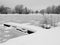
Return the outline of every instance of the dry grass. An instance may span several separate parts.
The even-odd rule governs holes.
[[[31,14],[27,15],[21,14],[22,15],[14,14],[8,14],[10,15],[3,14],[5,15],[0,15],[0,24],[6,22],[10,22],[8,21],[12,22],[25,23],[31,22],[34,23],[34,21],[41,21],[42,23],[43,19],[42,17],[44,16],[41,15]]]
[[[53,25],[55,25],[56,22],[60,22],[60,13],[59,15],[57,14],[45,14],[44,16],[41,14],[6,14],[8,15],[4,14],[0,14],[0,24],[4,23],[5,22],[11,22],[24,23],[29,23],[29,22],[33,24],[37,24],[37,21],[39,26],[41,23],[45,23]],[[44,21],[47,20],[47,22]]]

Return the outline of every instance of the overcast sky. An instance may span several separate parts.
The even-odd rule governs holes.
[[[15,5],[20,4],[24,4],[22,5],[29,7],[27,8],[32,8],[33,10],[37,10],[45,8],[48,6],[55,5],[59,5],[60,4],[60,0],[0,0],[0,5],[4,4],[6,6],[12,7],[12,9]]]

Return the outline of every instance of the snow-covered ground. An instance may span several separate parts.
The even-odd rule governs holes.
[[[54,27],[56,28],[52,27],[51,29],[44,29],[40,27],[34,26],[33,25],[33,29],[34,29],[38,31],[34,33],[29,35],[22,36],[8,40],[7,42],[0,44],[1,45],[60,45],[60,27]]]

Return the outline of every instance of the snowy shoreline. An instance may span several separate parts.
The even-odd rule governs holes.
[[[5,42],[5,43],[3,42],[1,45],[4,45],[4,44],[7,45],[7,44],[10,45],[11,44],[11,45],[13,44],[16,45],[18,43],[20,45],[20,44],[23,44],[24,45],[23,42],[26,42],[26,45],[27,45],[27,42],[30,44],[31,41],[30,40],[32,40],[34,45],[34,39],[36,43],[36,41],[38,41],[39,40],[39,42],[35,44],[38,44],[38,45],[41,44],[41,43],[39,43],[39,42],[43,41],[42,43],[44,43],[45,39],[47,42],[46,42],[47,45],[48,40],[50,40],[51,43],[52,40],[58,40],[59,38],[58,37],[60,37],[59,35],[60,34],[60,30],[59,31],[60,27],[53,27],[51,29],[45,29],[41,27],[35,26],[34,25],[30,25],[30,23],[25,23],[25,24],[18,24],[18,23],[8,22],[3,24],[8,24],[14,27],[14,26],[17,26],[18,29],[21,29],[22,27],[28,30],[28,29],[32,31],[37,31],[34,33],[29,35],[25,35],[25,36],[18,36],[18,37],[12,39],[8,39],[8,41]],[[14,31],[15,29],[11,27],[11,28],[9,27],[8,28],[5,28],[6,30],[10,30],[13,31],[12,33],[14,32],[15,33],[17,34],[18,33],[19,34],[20,32],[18,33],[18,30],[17,33],[16,33],[16,31]],[[14,30],[11,30],[11,28]],[[52,40],[50,40],[51,38]],[[27,41],[25,41],[26,39]],[[21,43],[19,43],[20,41]],[[24,40],[24,41],[21,40]],[[19,26],[21,26],[19,27]],[[24,34],[22,33],[22,34]],[[39,39],[40,38],[40,40]],[[47,39],[48,38],[48,40]],[[41,40],[41,39],[43,39]],[[16,41],[18,41],[16,42]],[[32,30],[31,30],[32,29]],[[16,35],[15,35],[16,36]],[[46,38],[46,39],[45,38]],[[30,42],[29,42],[30,41]],[[56,42],[56,41],[55,41]],[[15,44],[16,43],[16,44]]]

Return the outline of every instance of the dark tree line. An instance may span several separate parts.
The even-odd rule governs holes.
[[[43,14],[60,14],[60,5],[56,6],[52,5],[54,6],[48,7],[45,9],[40,10],[40,13]]]
[[[24,5],[16,5],[14,9],[8,8],[10,7],[4,7],[6,6],[2,5],[0,7],[0,14],[27,14],[34,13],[33,10],[29,9],[28,8],[23,6]]]
[[[39,11],[37,10],[33,11],[33,10],[28,8],[23,5],[16,5],[14,9],[8,8],[10,7],[4,7],[6,6],[2,5],[0,7],[0,14],[31,14],[29,13],[34,14],[35,13],[36,14],[40,13],[41,14],[60,14],[60,5],[56,6],[52,5],[54,6],[48,7],[45,9],[43,9]]]

